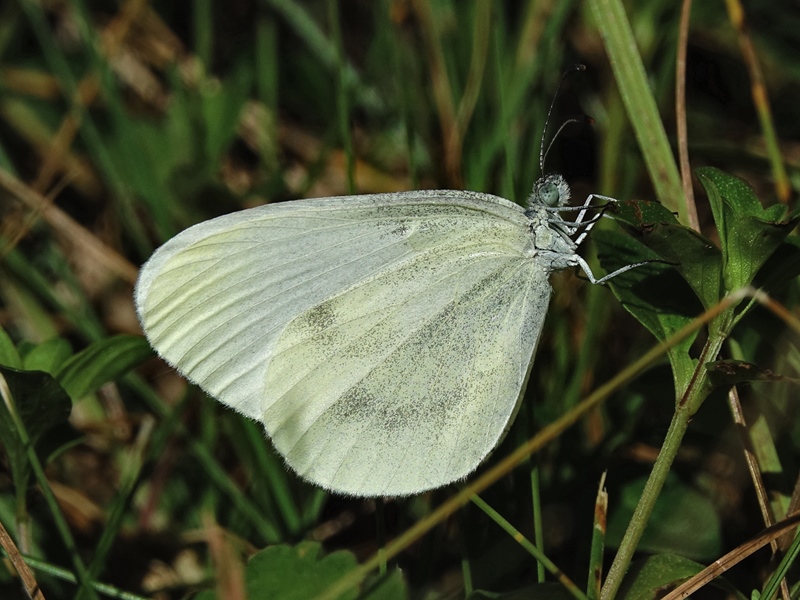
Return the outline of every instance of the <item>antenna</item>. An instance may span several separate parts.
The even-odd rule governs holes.
[[[546,135],[552,113],[559,93],[566,78],[574,72],[586,70],[586,66],[582,64],[577,64],[572,67],[563,73],[556,89],[547,114],[543,129],[540,147],[540,174],[544,175],[544,164],[545,158],[551,147],[553,142],[568,123],[581,122],[577,119],[571,119],[565,122],[558,130],[545,151],[545,143]]]
[[[543,156],[540,155],[540,168],[543,172],[543,165],[551,148],[559,135],[567,125],[575,123],[582,123],[590,125],[595,122],[593,118],[586,116],[580,117],[582,118],[574,117],[566,120],[559,128],[547,146]]]

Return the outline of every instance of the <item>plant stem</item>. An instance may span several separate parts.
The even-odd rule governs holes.
[[[699,408],[708,393],[706,363],[715,360],[728,333],[733,314],[731,310],[726,310],[716,322],[720,327],[710,326],[710,336],[699,358],[691,381],[684,395],[678,403],[663,444],[616,555],[609,570],[607,578],[601,591],[600,600],[612,600],[616,595],[628,569],[634,553],[646,527],[657,499],[662,489],[692,417]]]
[[[680,443],[688,427],[691,416],[687,410],[679,409],[674,414],[662,448],[655,463],[613,562],[610,568],[600,596],[600,600],[610,600],[615,597],[630,564],[633,555],[649,520],[653,508],[670,470],[671,465],[680,447]]]

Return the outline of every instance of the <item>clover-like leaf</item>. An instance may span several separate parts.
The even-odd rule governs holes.
[[[641,551],[657,553],[673,552],[697,560],[707,561],[718,557],[722,548],[722,531],[720,518],[710,498],[682,482],[675,476],[669,476],[657,500],[647,527],[638,546]],[[646,482],[644,477],[624,485],[620,499],[608,520],[607,544],[611,547],[618,545],[640,499]]]
[[[265,600],[275,598],[296,599],[315,598],[357,566],[357,560],[351,552],[339,551],[324,555],[321,544],[314,542],[302,542],[294,546],[282,545],[270,546],[256,553],[248,562],[245,573],[245,581],[249,600]],[[399,573],[392,573],[379,579],[363,596],[359,596],[359,590],[355,588],[340,595],[339,599],[349,599],[358,597],[393,600],[401,600],[407,597],[406,587]]]

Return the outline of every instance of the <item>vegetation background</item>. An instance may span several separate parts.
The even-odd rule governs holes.
[[[96,593],[182,599],[205,589],[208,597],[303,597],[302,586],[329,566],[331,582],[454,496],[455,486],[403,500],[368,501],[330,496],[293,478],[257,426],[210,400],[154,358],[141,338],[130,296],[138,267],[162,241],[194,223],[239,209],[296,198],[426,188],[473,189],[522,201],[537,177],[540,140],[557,81],[576,62],[588,69],[568,79],[556,104],[549,135],[566,119],[590,114],[594,121],[567,126],[552,147],[545,169],[565,175],[578,202],[594,191],[621,199],[659,200],[684,219],[686,205],[667,189],[677,172],[675,155],[648,162],[649,143],[636,125],[652,96],[673,149],[687,143],[690,168],[713,166],[746,179],[765,206],[789,201],[797,187],[800,152],[800,15],[789,3],[699,2],[692,6],[687,39],[680,38],[681,5],[665,0],[624,2],[638,49],[622,48],[623,55],[642,58],[646,86],[626,88],[626,105],[607,53],[619,37],[607,20],[616,2],[597,0],[468,1],[444,0],[204,0],[149,3],[143,0],[14,0],[0,4],[0,324],[7,334],[0,341],[0,364],[50,373],[68,394],[53,401],[40,378],[14,389],[36,395],[28,427],[35,454],[17,429],[0,429],[6,458],[0,471],[0,521],[21,550],[46,598],[90,597],[93,593],[65,580],[64,568],[83,581],[109,585]],[[673,415],[676,391],[666,358],[625,385],[529,461],[480,494],[493,511],[470,503],[393,556],[375,597],[459,598],[479,590],[530,598],[540,575],[531,554],[495,522],[498,516],[534,540],[534,516],[540,508],[544,553],[591,597],[592,533],[597,490],[604,472],[609,498],[606,567],[622,537]],[[767,473],[765,495],[759,503],[724,392],[713,394],[694,417],[639,549],[708,564],[765,528],[762,506],[771,504],[778,519],[790,508],[800,437],[790,382],[769,382],[740,389],[760,470]],[[555,293],[523,409],[508,437],[480,474],[656,344],[652,335],[622,308],[610,292],[568,273],[553,276]],[[731,354],[796,378],[799,356],[786,324],[765,309],[754,309]],[[747,597],[771,574],[769,551],[762,550],[725,575]],[[783,265],[785,285],[774,293],[791,309],[798,299],[794,257]],[[709,203],[696,188],[700,231],[719,243]],[[9,565],[0,571],[0,596],[25,597]],[[685,103],[675,104],[676,62],[685,47]],[[289,554],[271,554],[245,571],[246,558],[266,546]],[[703,304],[689,296],[678,309],[694,317]],[[532,494],[532,472],[542,492]],[[734,593],[703,590],[711,597]]]

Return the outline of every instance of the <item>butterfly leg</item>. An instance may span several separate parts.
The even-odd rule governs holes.
[[[592,200],[596,198],[610,203],[615,203],[619,201],[614,198],[602,195],[596,194],[590,194],[586,199],[582,206],[579,214],[575,221],[576,224],[580,224],[582,223],[586,213],[591,206]]]
[[[603,285],[609,280],[621,274],[630,270],[655,261],[646,261],[630,264],[620,268],[600,278],[596,278],[592,272],[590,267],[583,258],[576,254],[570,257],[570,262],[572,262],[574,266],[580,267],[592,284]]]
[[[583,240],[594,226],[604,215],[605,206],[600,207],[592,207],[598,209],[598,213],[587,220],[575,221],[567,221],[561,218],[551,218],[547,219],[548,222],[556,225],[568,236],[572,236],[581,231],[580,235],[575,240],[571,240],[577,248]],[[581,207],[577,207],[582,209],[582,213],[589,209]]]
[[[566,221],[560,218],[548,219],[548,222],[557,224],[565,230],[569,236],[574,235],[583,228],[583,230],[574,242],[576,246],[580,244],[592,228],[599,220],[603,216],[604,206],[597,207],[590,204],[596,198],[609,202],[618,202],[613,198],[597,194],[590,194],[581,206],[557,207],[546,207],[546,211],[559,213],[561,212],[580,211],[577,217],[574,221]],[[586,221],[586,215],[590,209],[596,209],[601,211]]]
[[[585,201],[579,214],[575,221],[576,225],[586,225],[583,231],[575,241],[575,245],[579,245],[594,226],[600,218],[602,218],[605,207],[600,207],[600,212],[589,220],[585,222],[583,220],[585,217],[586,213],[591,207],[591,201],[595,198],[611,203],[615,203],[619,200],[607,196],[596,194],[590,194]]]

